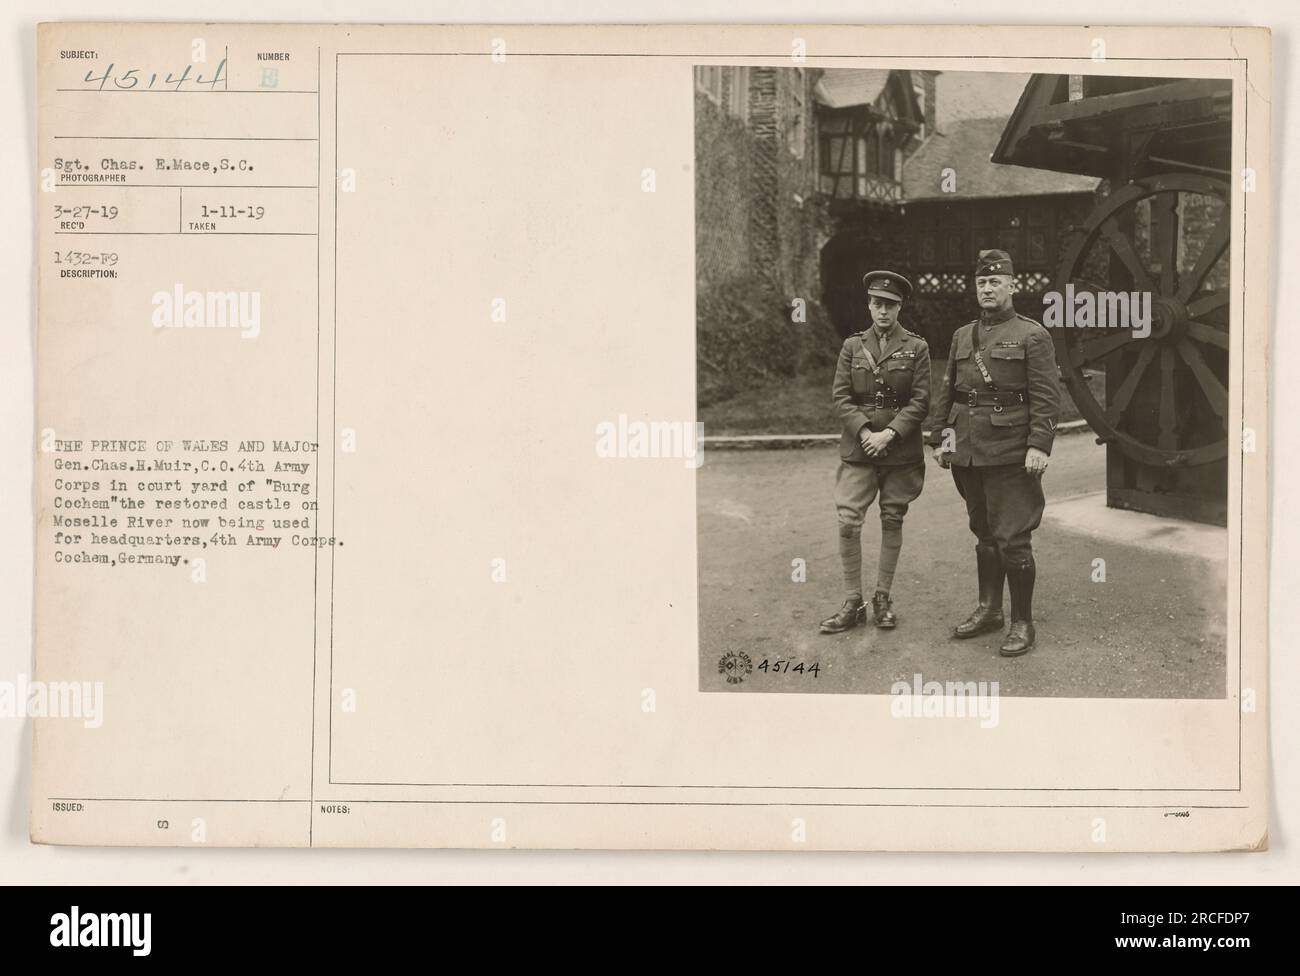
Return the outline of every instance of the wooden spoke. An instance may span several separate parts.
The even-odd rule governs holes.
[[[1185,304],[1200,289],[1204,280],[1227,248],[1230,237],[1230,213],[1225,207],[1220,219],[1207,239],[1195,265],[1187,275],[1181,280],[1176,297]]]
[[[1178,351],[1191,370],[1215,413],[1226,423],[1229,413],[1228,392],[1209,368],[1198,350],[1187,339],[1178,341]]]
[[[1154,356],[1156,349],[1156,344],[1144,340],[1144,344],[1137,358],[1114,397],[1107,405],[1106,416],[1109,423],[1113,426],[1117,426],[1129,404],[1146,369]]]
[[[1076,293],[1145,292],[1154,297],[1152,312],[1159,314],[1159,335],[1137,340],[1130,330],[1100,329],[1055,334],[1061,371],[1083,416],[1107,446],[1152,469],[1204,464],[1223,458],[1227,452],[1228,391],[1216,375],[1226,360],[1231,337],[1228,326],[1229,295],[1221,280],[1225,253],[1230,246],[1229,184],[1221,179],[1187,173],[1169,173],[1133,179],[1100,202],[1081,227],[1083,232],[1066,250],[1054,282],[1057,290],[1073,289]],[[1088,384],[1092,369],[1108,373],[1107,394],[1093,393]],[[1211,413],[1201,403],[1203,396],[1224,424],[1216,439]],[[1192,228],[1193,209],[1199,214],[1204,199],[1206,220]]]
[[[1230,295],[1226,292],[1212,292],[1190,302],[1186,306],[1189,318],[1198,319],[1217,309],[1228,305]]]
[[[1075,289],[1076,293],[1089,292],[1097,293],[1104,292],[1108,290],[1107,286],[1093,281],[1086,278],[1076,276],[1070,279],[1069,283],[1075,285]]]
[[[1152,228],[1153,239],[1150,247],[1153,263],[1159,262],[1159,293],[1163,296],[1171,296],[1176,292],[1179,233],[1178,192],[1156,194],[1151,198]]]
[[[1133,279],[1133,287],[1138,290],[1155,291],[1152,281],[1128,237],[1123,234],[1114,218],[1110,218],[1101,225],[1101,232],[1113,251],[1125,265]]]
[[[1160,351],[1161,357],[1161,377],[1159,419],[1159,432],[1156,445],[1163,450],[1174,450],[1177,445],[1176,427],[1177,421],[1175,402],[1175,354],[1169,346],[1163,346]]]
[[[1229,337],[1226,332],[1206,323],[1191,321],[1186,325],[1186,333],[1188,337],[1195,341],[1214,345],[1225,350],[1229,349]]]
[[[1111,334],[1103,338],[1090,341],[1080,341],[1078,345],[1071,349],[1070,358],[1073,365],[1080,366],[1097,361],[1121,348],[1133,339],[1132,333],[1129,329],[1116,330]]]

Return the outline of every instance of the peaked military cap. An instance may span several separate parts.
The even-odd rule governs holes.
[[[863,279],[863,284],[868,294],[893,300],[898,302],[902,302],[910,298],[913,290],[910,282],[903,275],[890,271],[881,270],[868,272]]]

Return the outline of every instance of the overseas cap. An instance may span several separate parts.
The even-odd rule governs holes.
[[[976,277],[991,275],[1010,275],[1014,274],[1011,257],[1006,251],[998,249],[988,249],[979,252],[975,273]]]

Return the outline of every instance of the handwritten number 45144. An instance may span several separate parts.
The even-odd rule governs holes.
[[[187,65],[179,75],[174,72],[149,72],[140,68],[131,68],[119,73],[115,64],[110,62],[101,74],[96,74],[94,69],[88,70],[83,80],[88,85],[98,84],[98,88],[89,90],[103,90],[111,84],[114,88],[122,90],[181,90],[187,83],[196,89],[206,86],[210,91],[225,79],[226,59],[222,58],[210,77],[205,77],[202,72],[195,72],[193,65]]]
[[[803,661],[797,662],[789,660],[776,659],[772,660],[764,659],[757,667],[758,672],[777,674],[806,674],[815,678],[819,676],[820,665],[817,661],[807,666]]]

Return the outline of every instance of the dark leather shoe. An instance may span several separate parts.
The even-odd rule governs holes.
[[[976,608],[966,620],[956,625],[953,631],[953,636],[959,639],[968,639],[986,633],[1002,629],[1005,624],[1004,614],[1000,607],[990,607],[981,605]]]
[[[848,599],[835,615],[821,622],[820,627],[820,633],[831,634],[843,632],[865,622],[866,608],[865,603]]]
[[[1010,657],[1022,655],[1031,649],[1035,642],[1035,631],[1032,621],[1012,621],[1007,637],[1000,649],[1001,656]]]
[[[872,604],[874,624],[878,629],[892,629],[896,627],[897,619],[892,609],[892,603],[889,594],[877,590],[873,597]]]

